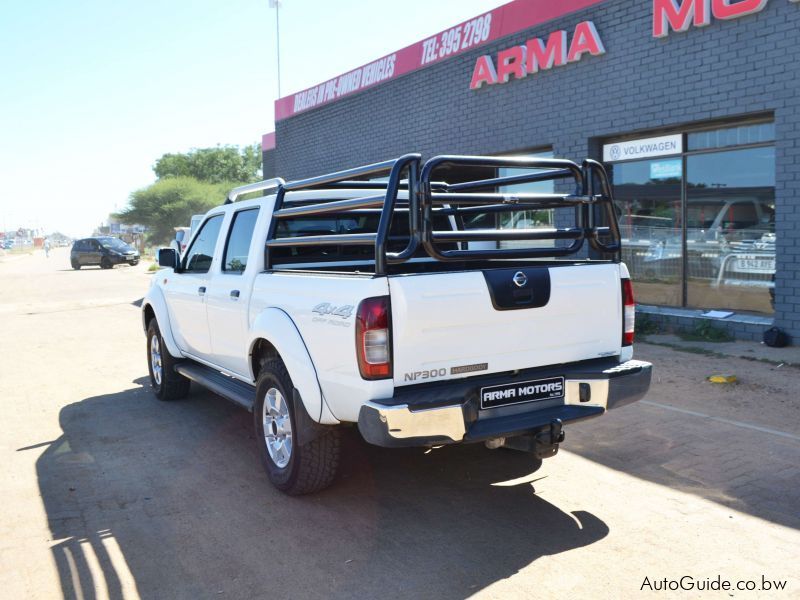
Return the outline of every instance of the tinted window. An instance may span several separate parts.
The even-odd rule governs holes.
[[[204,273],[208,271],[211,265],[213,259],[213,255],[223,218],[223,215],[216,215],[207,220],[196,237],[186,256],[184,264],[184,272]]]
[[[254,209],[237,212],[234,216],[224,255],[223,270],[226,271],[242,273],[245,270],[254,229],[258,215],[258,209]]]

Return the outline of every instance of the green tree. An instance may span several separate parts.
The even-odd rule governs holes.
[[[148,241],[155,244],[168,243],[174,236],[174,227],[188,225],[193,214],[205,213],[213,207],[223,203],[228,192],[241,182],[211,183],[184,176],[178,176],[162,179],[149,186],[135,191],[131,194],[128,207],[113,216],[122,222],[128,224],[141,224],[148,228]]]
[[[218,183],[230,181],[248,183],[260,179],[261,153],[258,144],[241,148],[234,146],[218,146],[213,148],[193,149],[186,153],[171,153],[165,154],[157,160],[153,168],[156,175],[160,180],[173,177],[192,177],[198,180],[213,183]]]
[[[228,192],[234,187],[259,180],[261,175],[261,152],[258,144],[240,148],[236,146],[218,146],[213,148],[193,149],[186,153],[168,153],[160,157],[152,167],[158,179],[153,185],[135,191],[130,195],[128,207],[113,216],[126,224],[139,224],[147,227],[149,242],[156,244],[168,243],[173,237],[174,227],[187,225],[192,215],[203,213],[223,202]]]

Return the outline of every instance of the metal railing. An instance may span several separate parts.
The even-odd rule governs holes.
[[[572,161],[553,159],[473,156],[437,156],[422,165],[421,154],[407,154],[396,159],[291,182],[275,179],[238,188],[229,194],[229,202],[246,193],[265,190],[276,190],[275,205],[266,244],[266,269],[274,268],[276,251],[314,247],[374,247],[375,274],[385,275],[389,266],[405,262],[418,255],[421,248],[429,257],[442,261],[480,260],[506,258],[565,257],[579,252],[587,240],[596,251],[619,258],[620,238],[608,177],[602,164],[588,159],[580,166]],[[574,226],[513,229],[466,229],[464,217],[532,210],[558,209],[567,207],[575,210]],[[357,215],[380,215],[375,232],[279,235],[280,224],[293,218]],[[434,175],[443,168],[477,169],[484,173],[486,169],[524,169],[533,171],[524,174],[486,178],[450,184],[434,180]],[[569,193],[497,193],[499,187],[525,183],[570,180],[574,185]],[[541,241],[569,241],[567,245],[548,247],[480,249],[470,247],[470,242]],[[390,237],[393,218],[398,214],[408,215],[408,237]],[[445,231],[433,227],[444,220],[436,217],[444,217],[458,225]],[[389,251],[390,241],[400,243],[401,250]],[[386,181],[362,180],[389,176]],[[606,221],[601,227],[596,223],[601,217]]]
[[[261,191],[266,195],[270,192],[278,189],[280,186],[285,185],[285,181],[281,178],[274,178],[249,184],[235,188],[229,193],[224,204],[230,204],[235,202],[240,196]]]
[[[422,244],[430,256],[443,261],[474,260],[501,258],[517,259],[568,256],[579,252],[587,239],[596,251],[620,255],[620,236],[613,205],[610,182],[603,166],[596,161],[586,160],[581,167],[569,160],[555,159],[475,156],[438,156],[427,161],[421,172]],[[575,211],[575,227],[549,228],[469,230],[462,227],[455,231],[437,231],[433,229],[433,215],[437,213],[462,218],[467,215],[565,208],[572,207]],[[453,168],[492,169],[518,169],[535,170],[530,173],[470,181],[445,186],[443,190],[437,192],[431,184],[435,171],[444,167]],[[439,244],[450,242],[517,241],[543,241],[571,240],[570,245],[551,247],[481,249],[460,248],[452,250],[441,250]],[[479,190],[494,189],[511,185],[558,180],[572,180],[574,187],[571,193],[500,193]],[[597,216],[593,206],[603,209],[608,226],[596,226]],[[595,177],[599,180],[601,194],[595,194],[594,188]],[[611,237],[611,242],[603,242],[602,237]]]

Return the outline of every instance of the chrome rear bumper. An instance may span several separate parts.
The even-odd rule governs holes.
[[[497,409],[479,410],[476,405],[480,388],[497,381],[497,376],[481,377],[450,383],[458,397],[447,403],[441,403],[448,395],[444,383],[419,389],[419,397],[415,398],[413,391],[404,391],[387,402],[367,402],[360,410],[358,425],[362,436],[370,443],[386,447],[427,446],[465,442],[475,442],[498,437],[511,437],[539,432],[548,427],[555,418],[565,424],[601,415],[607,411],[640,400],[647,392],[651,383],[652,364],[641,361],[630,361],[612,366],[606,361],[594,362],[591,369],[584,364],[554,370],[565,374],[565,396],[556,402],[540,402]],[[536,372],[527,371],[511,378],[511,382],[536,376]]]

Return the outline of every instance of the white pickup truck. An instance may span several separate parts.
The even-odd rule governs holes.
[[[159,269],[141,306],[150,376],[156,397],[166,401],[187,395],[191,380],[253,412],[256,437],[266,472],[275,486],[290,494],[310,493],[331,484],[337,471],[342,428],[356,426],[366,441],[384,447],[423,446],[477,442],[531,452],[533,467],[557,452],[566,423],[593,417],[642,398],[650,386],[651,364],[633,360],[634,301],[628,270],[620,261],[620,240],[606,171],[598,162],[498,157],[439,156],[423,162],[417,153],[390,161],[290,183],[277,179],[233,189],[225,204],[208,212],[182,257],[171,249],[159,250]],[[501,222],[500,215],[528,210],[556,210],[558,228],[507,229],[486,225]],[[552,180],[559,193],[508,193],[515,185]],[[255,191],[264,194],[254,199],[236,200]]]

